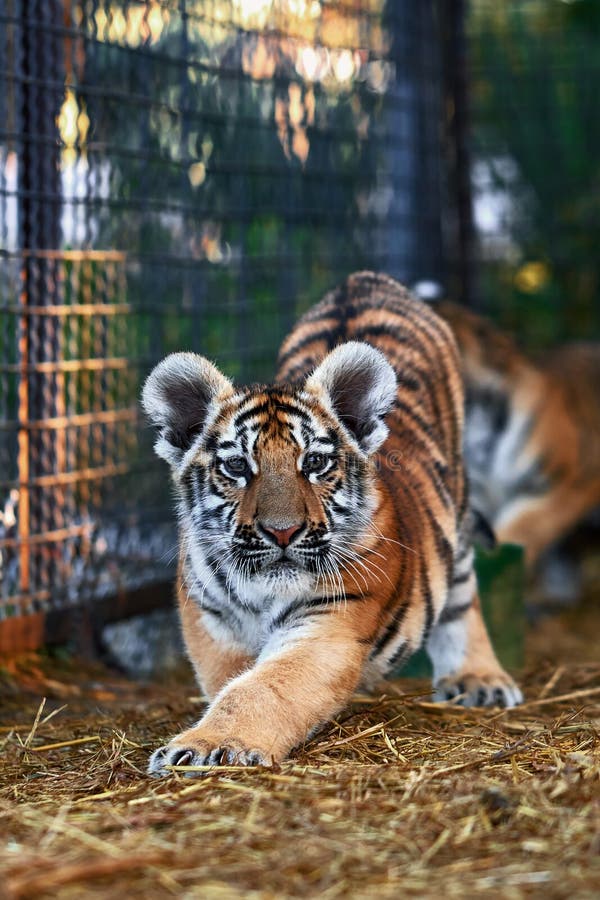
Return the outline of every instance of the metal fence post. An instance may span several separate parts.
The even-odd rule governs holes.
[[[449,194],[448,227],[448,241],[450,245],[448,255],[449,285],[451,297],[467,306],[476,307],[474,275],[475,255],[474,245],[475,237],[472,203],[470,160],[467,46],[465,30],[467,10],[466,0],[442,0],[440,7],[444,60],[445,124],[447,150],[446,155]]]
[[[47,519],[53,517],[52,504],[43,499],[43,487],[36,496],[29,485],[37,469],[52,469],[55,437],[46,433],[31,434],[31,420],[46,418],[54,403],[52,376],[36,372],[36,364],[46,356],[50,357],[57,338],[55,317],[34,315],[31,309],[51,302],[55,283],[56,263],[44,256],[44,251],[58,249],[60,242],[61,189],[60,184],[60,152],[56,121],[64,89],[62,44],[58,30],[63,18],[63,6],[61,0],[25,0],[19,8],[22,70],[21,115],[23,141],[19,171],[19,241],[22,260],[18,349],[19,358],[18,413],[19,526],[21,594],[28,594],[36,581],[40,558],[32,558],[31,535],[48,527]]]

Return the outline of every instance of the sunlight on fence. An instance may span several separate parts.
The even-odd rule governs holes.
[[[358,267],[383,269],[409,283],[440,285],[450,253],[443,247],[442,182],[446,114],[444,68],[449,23],[432,2],[241,0],[126,2],[122,0],[7,0],[0,16],[0,619],[47,614],[131,592],[170,579],[174,539],[167,476],[151,452],[152,435],[138,413],[139,386],[154,363],[170,350],[189,349],[213,357],[237,380],[270,378],[278,344],[297,314],[345,275]]]

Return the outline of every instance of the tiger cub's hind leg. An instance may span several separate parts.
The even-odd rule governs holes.
[[[481,612],[473,563],[473,554],[471,550],[464,560],[462,568],[457,565],[457,574],[446,605],[438,621],[431,631],[426,647],[433,666],[434,700],[439,701],[454,700],[464,706],[499,706],[510,707],[522,703],[522,694],[515,682],[504,670],[497,659],[488,636]]]

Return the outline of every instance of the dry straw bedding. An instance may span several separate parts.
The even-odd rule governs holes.
[[[467,711],[428,703],[426,682],[398,681],[374,699],[361,696],[330,726],[276,770],[223,768],[192,780],[180,772],[165,780],[149,780],[143,772],[149,751],[188,722],[202,706],[190,680],[159,686],[137,686],[97,669],[31,657],[6,666],[1,680],[0,861],[4,897],[224,898],[461,896],[597,898],[600,894],[600,614],[593,615],[575,633],[568,622],[539,627],[531,640],[528,667],[522,679],[528,699],[518,710]]]

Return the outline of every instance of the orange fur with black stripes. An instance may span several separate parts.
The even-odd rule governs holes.
[[[264,764],[278,762],[343,707],[358,686],[372,686],[424,643],[432,658],[436,696],[470,705],[515,704],[521,692],[496,660],[481,619],[473,564],[472,531],[462,460],[463,391],[456,346],[447,324],[390,278],[359,272],[329,294],[299,322],[281,348],[276,384],[272,387],[235,388],[209,361],[191,354],[175,354],[158,365],[144,387],[144,407],[161,432],[155,449],[170,464],[178,503],[181,537],[179,602],[186,646],[210,705],[200,721],[152,755],[149,772],[161,776],[173,765]]]
[[[539,363],[530,359],[519,350],[514,340],[483,318],[456,305],[444,302],[436,308],[453,329],[461,353],[466,391],[465,461],[470,480],[472,503],[491,525],[499,541],[524,545],[529,565],[534,564],[541,554],[600,504],[600,344],[569,344],[549,354]]]

